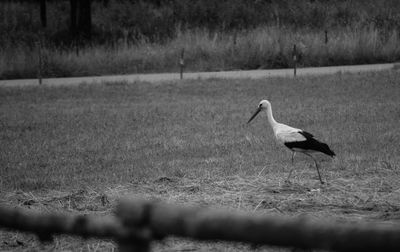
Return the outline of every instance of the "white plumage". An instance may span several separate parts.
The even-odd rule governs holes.
[[[289,126],[282,124],[278,124],[278,126],[274,128],[274,133],[276,138],[279,142],[283,144],[286,142],[293,142],[300,141],[304,141],[307,139],[306,138],[298,132],[302,131],[299,129],[293,128]]]
[[[269,122],[273,130],[276,140],[280,143],[284,145],[292,151],[292,165],[295,152],[300,152],[309,156],[314,160],[321,183],[324,183],[321,178],[318,164],[314,157],[310,153],[317,152],[321,152],[332,157],[336,154],[330,149],[328,145],[319,141],[315,139],[313,135],[307,132],[297,128],[294,128],[284,124],[276,122],[273,116],[270,102],[266,100],[262,100],[259,105],[256,111],[249,120],[248,123],[249,123],[256,117],[258,113],[262,111],[266,111]],[[292,172],[293,168],[292,168],[287,179],[288,180]]]

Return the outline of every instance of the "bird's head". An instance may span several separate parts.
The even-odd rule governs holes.
[[[269,101],[267,100],[264,100],[260,101],[260,102],[258,107],[262,109],[260,110],[265,110],[269,108],[271,105]]]
[[[269,101],[267,100],[261,100],[259,104],[257,109],[248,121],[247,123],[249,123],[257,116],[260,111],[270,109],[271,105]]]

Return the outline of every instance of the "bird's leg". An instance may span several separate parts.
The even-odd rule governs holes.
[[[292,167],[289,172],[288,176],[286,180],[286,182],[289,182],[289,180],[294,169],[294,159],[295,153],[296,152],[292,151],[292,155],[291,159],[292,163]]]
[[[289,180],[294,169],[294,167],[292,167],[286,180],[284,181],[286,182],[290,182],[290,180]]]
[[[324,182],[323,182],[319,171],[319,167],[317,162],[315,158],[311,155],[307,153],[303,153],[306,154],[308,156],[309,156],[314,160],[318,174],[320,182],[322,183],[320,184],[324,184]]]
[[[291,162],[292,160],[292,164],[293,166],[294,162],[295,151],[292,151],[292,155]]]

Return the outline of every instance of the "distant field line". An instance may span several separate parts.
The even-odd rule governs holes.
[[[118,243],[120,251],[150,251],[152,240],[160,240],[169,236],[173,236],[206,241],[216,241],[243,242],[252,245],[265,245],[309,249],[319,249],[339,251],[400,251],[400,227],[378,225],[373,223],[347,223],[317,222],[305,217],[292,218],[262,215],[239,213],[195,207],[186,207],[139,199],[121,200],[116,208],[115,216],[97,217],[86,215],[42,214],[20,209],[0,207],[0,227],[9,229],[35,233],[43,241],[52,241],[52,235],[57,234],[75,235],[85,238],[113,239]]]
[[[152,74],[136,74],[120,75],[100,76],[78,77],[55,78],[42,79],[44,85],[49,86],[76,85],[84,83],[91,84],[95,84],[107,82],[134,82],[138,81],[147,82],[153,82],[176,81],[180,80],[180,73],[156,73]],[[286,69],[255,70],[208,72],[199,72],[183,73],[183,79],[210,79],[214,78],[221,79],[247,79],[259,79],[271,77],[293,77],[293,69],[288,68]],[[386,63],[384,64],[352,65],[342,66],[315,67],[305,68],[297,68],[297,76],[312,75],[324,75],[349,72],[352,73],[387,70],[394,69],[399,69],[399,63]],[[0,80],[0,87],[12,87],[35,86],[39,83],[38,79],[17,79],[15,80]]]

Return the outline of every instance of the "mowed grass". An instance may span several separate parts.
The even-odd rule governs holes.
[[[400,160],[399,154],[400,72],[394,71],[353,75],[347,74],[318,77],[276,78],[261,80],[200,80],[154,84],[148,83],[122,83],[60,88],[42,87],[0,89],[1,144],[0,151],[1,172],[0,187],[3,192],[19,189],[24,191],[54,189],[65,190],[90,187],[97,188],[141,181],[151,181],[163,176],[180,179],[218,179],[228,176],[270,176],[274,174],[283,181],[290,168],[290,152],[276,143],[265,116],[261,115],[250,125],[245,124],[261,99],[267,98],[271,101],[276,120],[311,132],[319,139],[329,144],[338,156],[334,160],[322,157],[322,175],[324,179],[351,178],[361,179],[372,176],[398,176]],[[318,182],[312,161],[305,156],[297,155],[295,159],[297,175],[304,170],[310,170],[310,174],[302,178]]]

